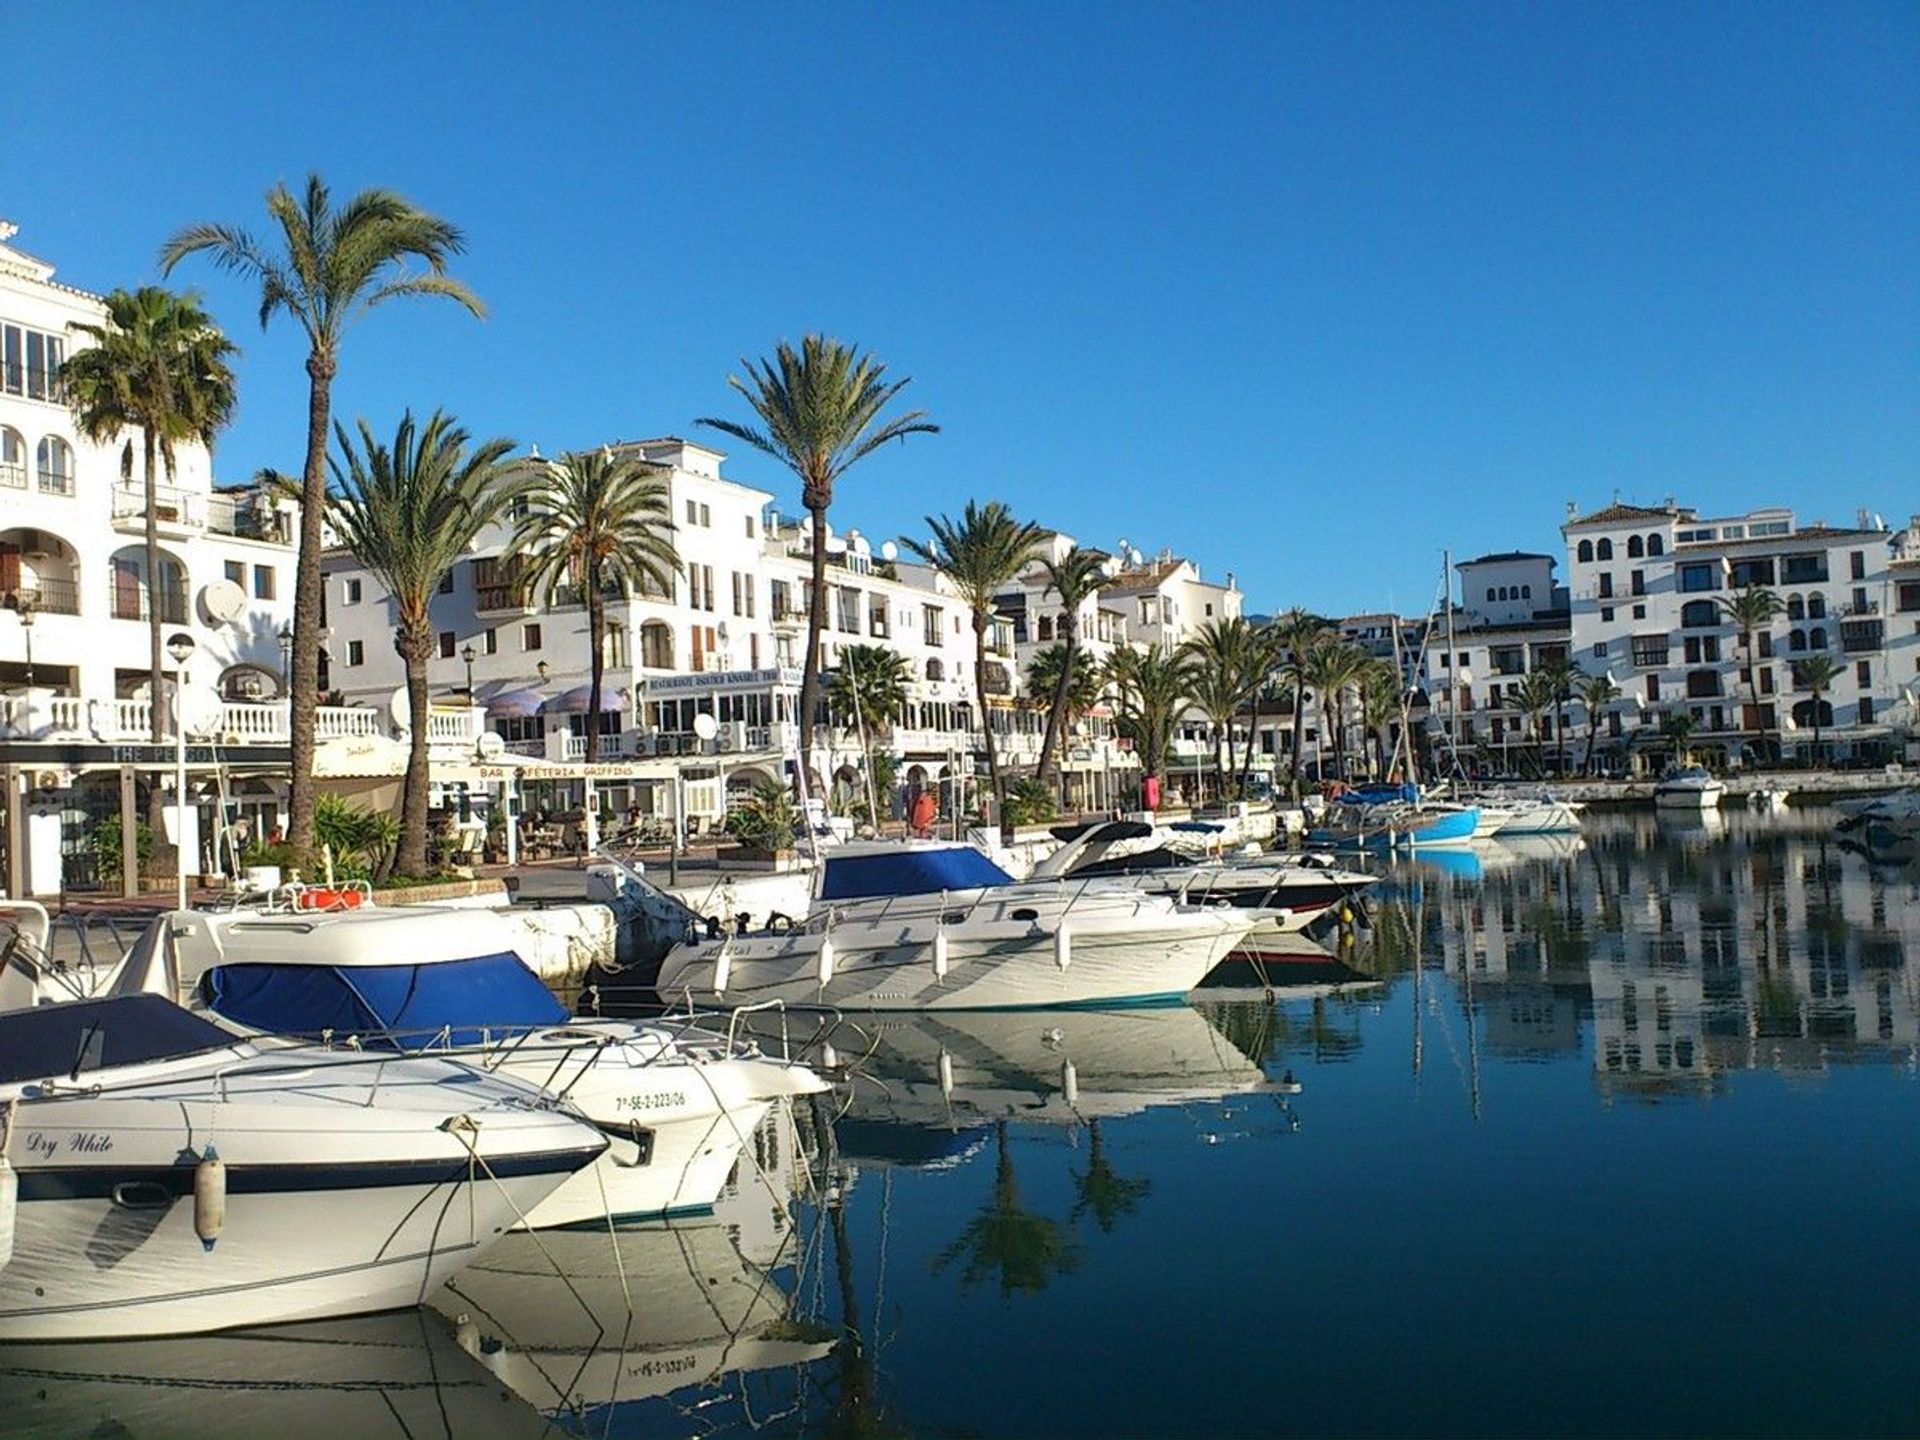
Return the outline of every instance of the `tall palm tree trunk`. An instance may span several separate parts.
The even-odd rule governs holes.
[[[590,657],[589,707],[585,747],[585,759],[588,764],[596,763],[598,757],[600,734],[600,714],[604,667],[605,610],[596,567],[585,571],[591,652]]]
[[[410,716],[409,751],[402,796],[401,833],[396,858],[396,869],[407,876],[428,874],[427,851],[427,820],[429,804],[429,738],[428,657],[433,640],[427,621],[423,618],[407,624],[396,636],[396,647],[404,661]]]
[[[814,721],[821,699],[820,655],[827,595],[826,518],[827,505],[809,492],[802,497],[812,523],[810,597],[807,631],[807,652],[804,659],[800,700],[801,710],[799,735],[803,766],[810,764]]]
[[[1582,769],[1582,777],[1591,777],[1596,755],[1599,724],[1599,716],[1596,710],[1590,716],[1588,745]]]
[[[999,823],[1004,806],[1004,797],[987,693],[986,649],[987,627],[985,616],[975,618],[974,627],[976,646],[976,685],[980,706],[982,731],[988,760],[989,780],[994,800],[994,821]]]
[[[1257,691],[1250,701],[1250,719],[1249,734],[1240,769],[1238,773],[1237,790],[1240,796],[1245,797],[1250,784],[1251,772],[1261,717],[1261,707],[1259,695]]]
[[[150,728],[152,744],[161,745],[168,739],[162,690],[165,683],[163,627],[163,605],[157,520],[157,445],[154,431],[149,427],[143,427],[144,484],[146,511],[144,526],[144,549],[146,570],[150,651]],[[176,696],[176,711],[183,715],[184,707]]]
[[[306,361],[310,382],[307,448],[303,474],[299,548],[297,560],[290,689],[290,782],[288,839],[296,865],[311,865],[314,839],[314,767],[316,711],[319,699],[319,662],[323,604],[321,561],[327,473],[326,451],[330,412],[330,385],[337,366],[332,354],[316,348]],[[418,719],[415,728],[424,732],[424,719]]]
[[[1054,689],[1039,762],[1036,773],[1041,780],[1057,780],[1060,768],[1057,751],[1063,747],[1064,715],[1072,682],[1077,651],[1077,625],[1069,630],[1069,637],[1065,643],[1063,664]]]
[[[1295,686],[1292,730],[1292,749],[1290,769],[1290,781],[1294,796],[1297,800],[1301,791],[1304,733],[1304,708],[1306,699],[1304,687]]]

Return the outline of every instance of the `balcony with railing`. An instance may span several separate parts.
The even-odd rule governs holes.
[[[191,491],[173,486],[154,486],[153,514],[159,533],[172,539],[203,533],[209,527],[210,496],[203,492]],[[111,516],[114,527],[124,533],[143,533],[149,508],[144,486],[116,485],[112,491]]]
[[[143,699],[96,699],[36,693],[30,718],[25,695],[0,696],[0,727],[13,736],[66,742],[81,741],[132,742],[151,741],[153,718],[151,703]],[[291,732],[287,703],[221,702],[204,733],[190,736],[197,744],[276,745],[287,743]],[[316,735],[319,740],[381,736],[387,730],[380,712],[371,708],[322,706],[316,709]],[[447,738],[471,738],[471,720],[464,714],[444,717],[467,728],[460,735],[450,726]],[[164,734],[172,735],[170,714],[162,716]]]
[[[275,506],[269,497],[255,492],[216,492],[206,497],[205,528],[211,533],[290,546],[294,541],[292,517]]]
[[[80,614],[80,596],[78,584],[70,580],[41,578],[0,593],[0,606],[15,611],[29,611],[35,614],[76,616]]]
[[[1851,654],[1871,653],[1883,649],[1885,644],[1885,623],[1876,615],[1847,615],[1843,614],[1840,626],[1843,653]]]
[[[112,592],[111,613],[114,619],[145,621],[151,616],[148,588],[143,585],[131,586],[116,584]],[[183,583],[162,586],[159,597],[160,620],[169,624],[186,624],[188,620],[187,588]]]

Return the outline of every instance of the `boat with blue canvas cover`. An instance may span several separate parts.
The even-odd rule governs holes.
[[[49,1004],[0,1015],[0,1177],[0,1318],[0,1340],[52,1340],[175,1335],[371,1312],[415,1304],[606,1149],[606,1137],[535,1089],[437,1058],[256,1046],[156,995]]]
[[[789,1005],[861,1010],[998,1009],[1177,1002],[1245,938],[1256,916],[1229,906],[1193,906],[1110,881],[1018,882],[980,851],[963,844],[913,841],[851,843],[824,855],[815,899],[804,921],[747,933],[719,933],[674,946],[662,960],[656,987],[664,998],[736,1004],[777,1000]]]
[[[243,1033],[365,1050],[446,1055],[565,1098],[602,1129],[612,1143],[602,1160],[560,1188],[527,1216],[534,1228],[710,1208],[754,1130],[777,1102],[827,1088],[810,1070],[691,1028],[572,1017],[514,949],[524,935],[488,909],[406,907],[322,913],[176,912],[157,919],[130,953],[115,988],[166,994]]]

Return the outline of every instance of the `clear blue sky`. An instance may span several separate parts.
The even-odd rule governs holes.
[[[1709,511],[1784,501],[1809,518],[1919,509],[1920,403],[1920,8],[1912,4],[1046,5],[867,6],[15,5],[0,13],[10,100],[0,138],[0,210],[68,282],[98,290],[153,281],[159,243],[188,220],[261,221],[264,189],[317,168],[341,191],[388,184],[465,227],[471,252],[457,269],[493,307],[485,325],[427,303],[377,313],[349,338],[335,407],[389,426],[403,406],[449,408],[476,430],[554,449],[690,429],[698,414],[743,412],[723,384],[740,357],[819,328],[877,351],[946,430],[869,461],[842,486],[840,520],[884,536],[976,497],[1001,499],[1092,544],[1174,548],[1241,577],[1253,609],[1419,607],[1435,592],[1441,549],[1556,548],[1565,504],[1676,496]],[[305,414],[301,344],[282,321],[263,336],[239,287],[195,264],[184,269],[244,348],[242,413],[218,455],[223,478],[299,463]],[[762,458],[736,452],[728,472],[796,502],[791,480]]]

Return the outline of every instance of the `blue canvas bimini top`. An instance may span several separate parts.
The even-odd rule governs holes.
[[[208,1052],[237,1044],[235,1036],[157,995],[132,995],[108,1000],[66,1002],[0,1014],[0,1083],[14,1083],[175,1058]]]
[[[822,883],[821,900],[833,900],[912,895],[1002,886],[1014,883],[1012,877],[982,853],[969,847],[900,850],[846,855],[828,854]]]
[[[201,978],[201,997],[206,1006],[234,1022],[277,1035],[316,1035],[328,1029],[339,1035],[375,1036],[400,1049],[420,1049],[438,1043],[466,1045],[568,1020],[568,1011],[514,953],[509,952],[446,962],[347,967],[240,963],[215,967]]]

